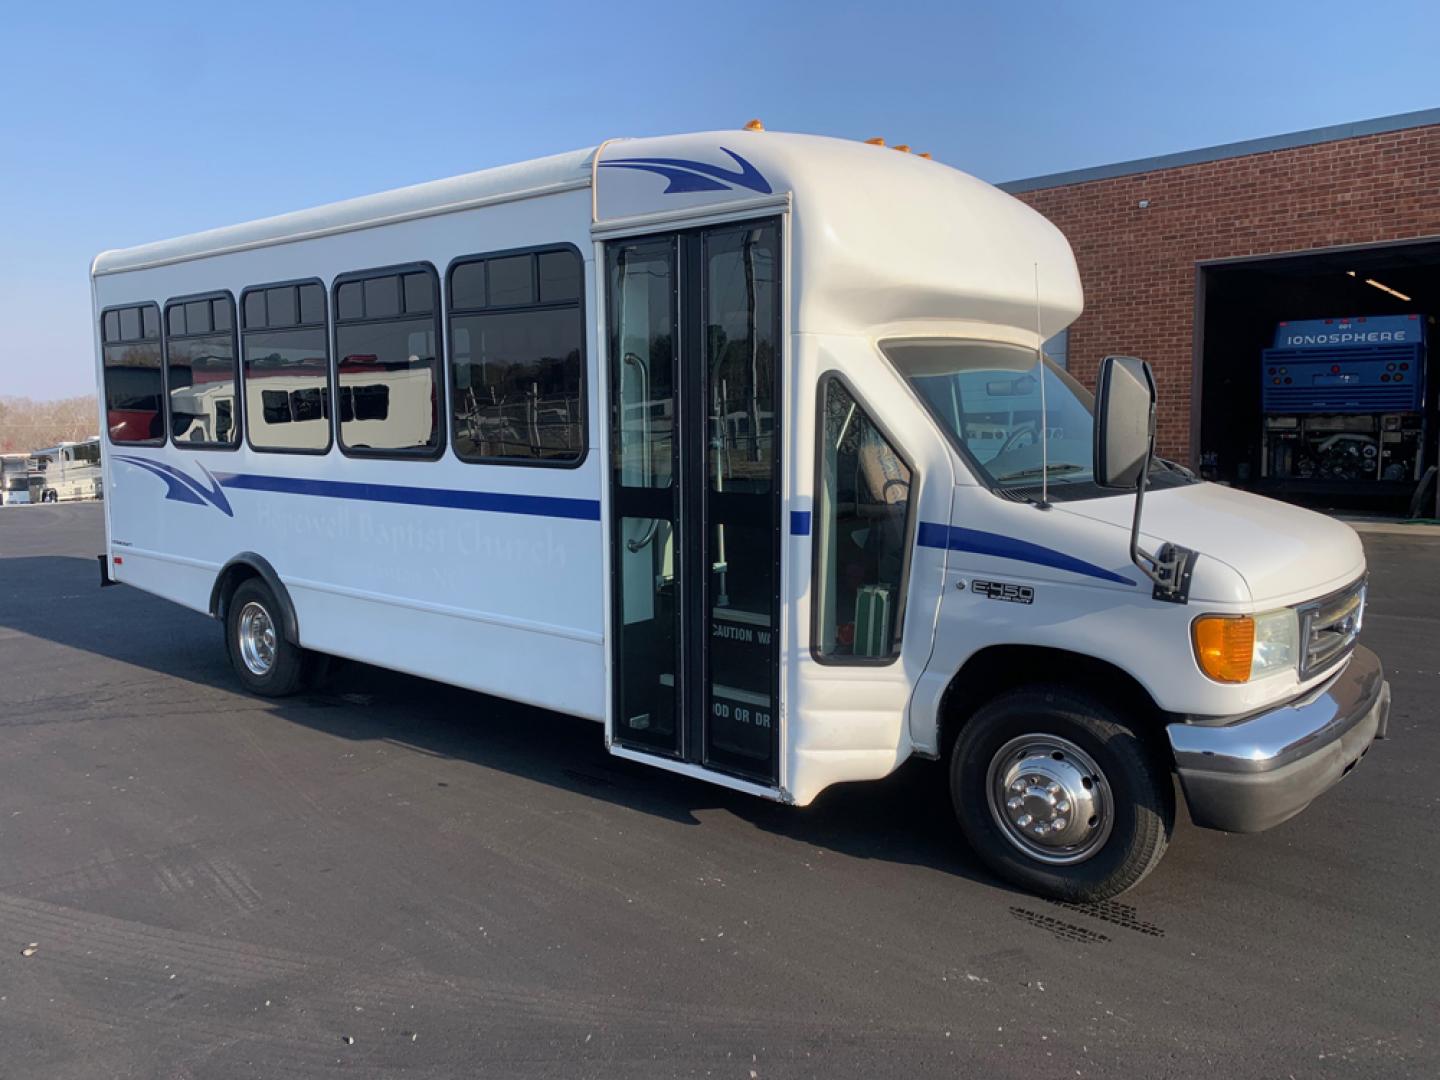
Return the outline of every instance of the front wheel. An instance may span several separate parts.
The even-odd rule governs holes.
[[[950,789],[956,816],[967,841],[995,873],[1026,890],[1063,901],[1092,902],[1114,896],[1137,884],[1160,861],[1173,828],[1175,808],[1171,777],[1146,744],[1105,701],[1061,686],[1008,691],[981,707],[965,726],[955,744],[950,760]]]

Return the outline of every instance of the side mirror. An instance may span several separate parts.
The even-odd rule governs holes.
[[[1149,466],[1153,456],[1157,393],[1152,371],[1147,363],[1135,357],[1107,356],[1102,363],[1097,387],[1094,450],[1094,480],[1101,487],[1134,491],[1136,497],[1129,544],[1131,561],[1155,584],[1151,597],[1162,602],[1187,604],[1192,574],[1199,552],[1166,541],[1153,554],[1140,548],[1141,518]]]
[[[1094,480],[1098,486],[1115,489],[1134,490],[1139,487],[1152,455],[1155,431],[1156,389],[1152,371],[1146,362],[1138,358],[1112,355],[1103,359],[1097,384],[1094,435]]]

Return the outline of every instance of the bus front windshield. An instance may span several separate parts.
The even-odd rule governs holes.
[[[1036,350],[1009,344],[976,341],[927,339],[884,342],[882,348],[896,368],[905,376],[938,420],[993,486],[1005,488],[1038,488],[1044,475],[1050,486],[1087,485],[1093,481],[1093,395],[1046,356],[1042,370],[1036,366]],[[1040,377],[1045,379],[1043,419]]]

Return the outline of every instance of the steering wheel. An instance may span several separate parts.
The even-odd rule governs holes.
[[[1017,448],[1017,444],[1022,436],[1029,436],[1029,441],[1026,445],[1038,445],[1038,438],[1036,425],[1033,421],[1012,431],[997,452],[997,457]]]

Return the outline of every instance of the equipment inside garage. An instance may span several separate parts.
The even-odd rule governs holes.
[[[1435,321],[1440,312],[1440,242],[1209,264],[1201,267],[1200,463],[1204,476],[1307,505],[1402,515],[1435,513],[1434,468],[1440,458],[1440,424],[1436,401],[1440,378],[1440,348]]]

